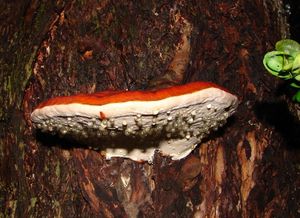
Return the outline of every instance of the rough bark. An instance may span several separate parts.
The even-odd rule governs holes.
[[[0,217],[198,217],[298,217],[300,204],[299,153],[299,122],[289,113],[287,99],[283,93],[290,93],[284,86],[264,71],[262,64],[262,58],[265,52],[271,49],[276,41],[287,35],[287,24],[282,12],[281,1],[244,0],[234,1],[176,1],[117,1],[113,0],[93,1],[7,1],[0,4],[1,59],[0,122]],[[165,86],[182,81],[186,82],[200,80],[212,81],[225,87],[239,96],[240,104],[237,112],[224,128],[214,133],[185,159],[178,161],[156,154],[153,164],[135,162],[119,158],[107,160],[98,152],[81,145],[54,137],[36,134],[30,121],[29,115],[38,103],[51,97],[79,93],[90,93],[106,89],[145,89]]]

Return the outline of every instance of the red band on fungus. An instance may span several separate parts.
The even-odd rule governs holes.
[[[39,104],[37,108],[40,108],[51,105],[77,103],[95,105],[102,105],[112,103],[119,103],[129,101],[153,101],[160,100],[165,98],[177,96],[195,92],[204,89],[212,87],[218,88],[222,90],[227,91],[225,89],[213,83],[207,82],[194,82],[183,85],[174,86],[159,90],[151,91],[106,91],[90,94],[80,94],[72,96],[55,97],[44,102]]]

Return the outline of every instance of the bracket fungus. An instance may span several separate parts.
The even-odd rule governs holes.
[[[53,98],[42,103],[32,112],[31,118],[35,127],[43,132],[46,132],[68,137],[94,145],[105,153],[107,159],[114,157],[122,157],[129,158],[136,161],[146,161],[151,162],[156,151],[160,152],[164,155],[170,156],[174,161],[185,157],[196,147],[199,142],[212,131],[225,124],[227,118],[234,113],[237,107],[238,103],[237,97],[224,89],[212,83],[206,82],[193,82],[184,85],[180,85],[153,91],[106,91],[93,94],[82,94],[66,97],[59,97]]]

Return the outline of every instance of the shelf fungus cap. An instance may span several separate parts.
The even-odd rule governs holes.
[[[152,161],[155,151],[161,152],[163,155],[167,155],[176,160],[186,157],[210,132],[225,124],[227,118],[234,113],[237,107],[238,103],[237,97],[224,89],[212,83],[204,82],[195,82],[176,86],[153,91],[106,91],[93,94],[82,94],[66,97],[59,97],[53,98],[42,103],[32,112],[31,117],[35,127],[43,132],[51,133],[81,141],[100,149],[105,153],[107,159],[114,157],[122,157],[129,158],[136,161]]]

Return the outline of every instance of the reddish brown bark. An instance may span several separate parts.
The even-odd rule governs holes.
[[[282,7],[279,1],[242,0],[238,1],[92,1],[33,1],[5,2],[0,6],[1,53],[0,167],[0,216],[23,217],[137,217],[298,217],[300,197],[299,186],[299,122],[289,112],[285,98],[276,79],[268,75],[262,67],[262,58],[265,52],[273,47],[274,42],[286,34],[286,22],[280,11]],[[118,90],[125,89],[134,90],[166,86],[182,81],[186,82],[200,80],[212,81],[227,88],[239,96],[240,104],[237,112],[224,128],[212,134],[187,158],[178,161],[156,154],[153,164],[135,162],[119,158],[107,160],[98,152],[76,143],[35,133],[28,115],[37,104],[51,97],[79,93],[90,93],[106,89]]]

